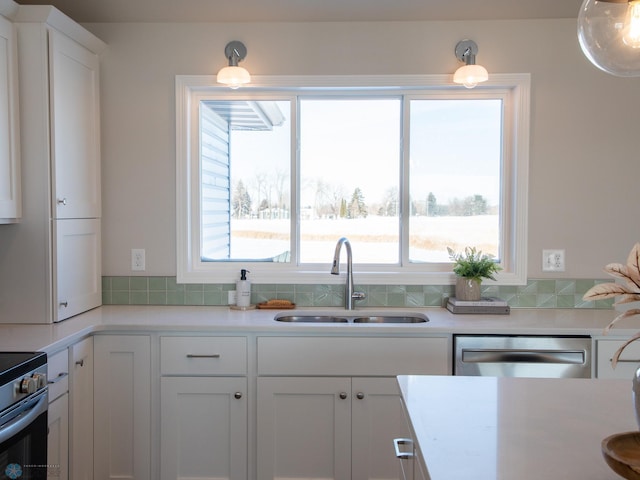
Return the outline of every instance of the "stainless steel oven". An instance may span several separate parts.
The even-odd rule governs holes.
[[[46,479],[47,475],[47,419],[48,399],[47,376],[47,358],[45,353],[19,352],[0,353],[0,478],[14,480]]]

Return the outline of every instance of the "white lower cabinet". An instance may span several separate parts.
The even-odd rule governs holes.
[[[401,472],[400,480],[428,480],[427,470],[422,457],[421,451],[417,442],[415,436],[404,402],[401,400],[403,419],[409,432],[409,436],[394,438],[394,449],[398,458],[398,462]]]
[[[166,480],[188,479],[208,480],[247,480],[247,378],[183,377],[162,377],[161,382],[161,446],[160,463],[161,479]]]
[[[258,455],[257,462],[258,480],[293,478],[300,479],[351,479],[351,379],[336,377],[307,378],[303,377],[258,378],[257,422],[257,435]]]
[[[70,347],[71,393],[70,443],[71,475],[72,480],[93,480],[94,456],[94,361],[93,338],[89,337]]]
[[[248,420],[247,337],[206,337],[178,336],[160,338],[161,391],[160,422],[160,474],[162,480],[194,479],[203,480],[248,480]]]
[[[94,340],[95,370],[94,408],[94,477],[101,480],[120,479],[151,480],[151,372],[150,337],[145,335],[95,335]]]
[[[68,480],[69,476],[69,376],[69,360],[68,349],[64,350],[48,357],[48,384],[49,404],[48,411],[47,478],[53,480]]]
[[[403,421],[399,393],[395,378],[337,377],[266,377],[258,379],[258,479],[291,478],[332,479],[399,479],[399,468],[390,439],[407,436],[408,432]]]
[[[409,435],[409,431],[403,418],[399,388],[395,377],[380,378],[368,377],[357,377],[352,379],[352,479],[392,479],[399,478],[399,470],[394,450],[389,445],[389,438],[403,438]]]
[[[451,374],[451,336],[432,337],[332,336],[212,335],[178,332],[130,335],[98,333],[93,336],[94,355],[93,426],[93,478],[102,480],[119,479],[152,480],[271,480],[276,479],[397,480],[403,477],[393,446],[393,439],[409,436],[409,430],[403,414],[396,374]],[[82,466],[74,463],[72,480],[90,478],[74,474]]]
[[[69,477],[68,469],[69,451],[69,410],[68,401],[70,396],[66,393],[50,403],[48,409],[48,430],[47,461],[48,466],[47,471],[47,479],[54,480],[67,480]]]
[[[608,379],[631,379],[640,365],[640,343],[635,342],[627,346],[619,357],[618,363],[615,369],[612,366],[612,359],[615,353],[625,342],[624,340],[596,340],[596,377]]]
[[[401,471],[393,446],[393,439],[407,436],[409,432],[403,417],[400,394],[395,375],[406,374],[451,374],[449,340],[445,338],[319,337],[259,337],[258,344],[257,417],[257,479],[264,480],[292,478],[349,480],[400,479]]]

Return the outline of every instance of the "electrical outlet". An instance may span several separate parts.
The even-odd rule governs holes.
[[[565,271],[565,250],[543,250],[542,255],[542,271],[561,272]]]
[[[145,271],[146,266],[145,265],[145,249],[131,249],[131,271]]]

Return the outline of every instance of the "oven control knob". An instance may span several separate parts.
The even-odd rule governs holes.
[[[29,394],[34,393],[37,389],[37,381],[35,378],[31,377],[26,377],[28,378],[23,378],[21,382],[19,387],[19,391],[20,393]]]
[[[46,374],[42,373],[34,373],[32,377],[36,380],[37,385],[37,389],[39,389],[43,388],[47,385],[47,381]]]

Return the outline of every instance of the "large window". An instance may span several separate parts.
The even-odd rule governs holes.
[[[493,76],[490,85],[469,90],[444,84],[443,77],[261,77],[250,86],[235,90],[217,86],[211,77],[176,77],[177,121],[178,282],[229,282],[235,280],[241,267],[251,270],[253,279],[265,283],[331,283],[329,270],[337,240],[345,235],[352,244],[354,267],[361,283],[441,284],[453,281],[447,247],[460,250],[469,245],[494,255],[503,268],[498,280],[502,284],[525,283],[529,76]]]

